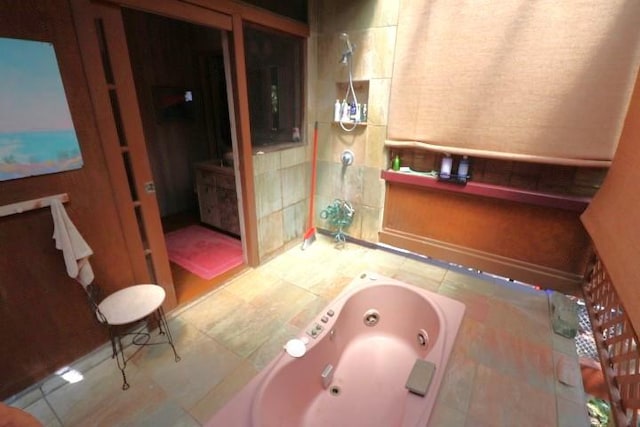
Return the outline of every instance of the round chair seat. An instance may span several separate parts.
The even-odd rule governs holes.
[[[108,324],[113,325],[122,325],[134,322],[142,319],[157,310],[162,304],[166,295],[165,290],[160,286],[152,284],[142,284],[128,287],[118,290],[104,299],[98,306],[99,311],[106,319]],[[97,314],[99,319],[101,315]]]

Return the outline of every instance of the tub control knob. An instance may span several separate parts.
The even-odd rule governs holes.
[[[335,313],[333,310],[328,310],[326,314],[330,317],[333,317]]]
[[[307,329],[307,334],[311,336],[312,338],[316,338],[320,333],[323,329],[323,327],[318,323],[315,324],[315,325],[308,330]]]
[[[323,316],[322,315],[321,320],[323,323],[327,323],[329,319],[327,316]]]

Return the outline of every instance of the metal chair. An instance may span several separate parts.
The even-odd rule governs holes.
[[[166,294],[163,288],[154,284],[140,284],[121,289],[101,299],[101,290],[97,285],[91,284],[85,288],[98,321],[108,328],[113,352],[112,357],[116,359],[117,365],[121,372],[123,380],[122,390],[127,390],[130,386],[127,380],[125,371],[128,361],[139,351],[142,346],[129,356],[125,356],[121,337],[129,335],[133,336],[132,343],[139,346],[163,344],[169,344],[173,351],[176,363],[181,359],[175,348],[170,330],[162,307]],[[150,343],[153,327],[158,326],[159,335],[163,335],[165,340]]]

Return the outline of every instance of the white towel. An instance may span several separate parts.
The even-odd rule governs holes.
[[[61,201],[54,199],[51,203],[51,209],[54,226],[53,238],[56,242],[56,248],[62,250],[68,275],[76,280],[85,287],[89,285],[94,279],[94,274],[90,264],[88,258],[93,252],[70,219],[67,214]]]

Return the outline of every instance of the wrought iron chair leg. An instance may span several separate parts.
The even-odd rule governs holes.
[[[116,338],[116,334],[113,329],[113,327],[107,324],[107,327],[109,332],[110,340],[112,348],[112,358],[116,358],[117,354]]]
[[[127,365],[127,361],[126,357],[124,353],[124,349],[121,341],[121,337],[117,334],[115,338],[116,355],[116,359],[117,365],[121,372],[123,380],[122,390],[127,390],[130,386],[127,380],[125,370]]]
[[[122,377],[123,379],[122,390],[126,390],[129,389],[130,386],[128,382],[127,381],[125,371],[124,369],[121,369]]]
[[[175,362],[180,362],[181,358],[177,353],[169,327],[162,306],[157,311],[159,318],[159,328],[162,333],[166,334],[168,342],[173,350]]]

